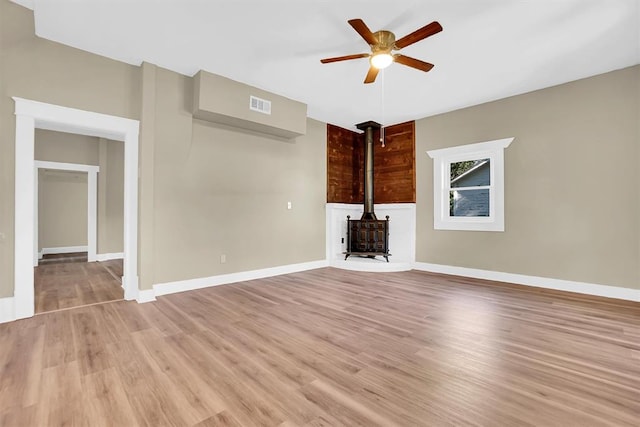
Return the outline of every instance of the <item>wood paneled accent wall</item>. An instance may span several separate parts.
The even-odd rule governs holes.
[[[362,182],[362,174],[358,168],[358,164],[362,162],[362,141],[364,140],[362,134],[330,124],[327,125],[327,203],[363,203]]]
[[[415,160],[415,122],[412,121],[389,126],[384,129],[385,143],[385,148],[378,144],[374,147],[374,203],[415,203],[416,199],[415,191],[416,187]]]
[[[385,148],[378,142],[374,146],[374,203],[415,203],[415,122],[411,121],[386,127],[385,132]],[[327,129],[327,203],[363,203],[363,168],[364,134],[328,124]],[[379,133],[374,135],[375,141],[379,141]]]

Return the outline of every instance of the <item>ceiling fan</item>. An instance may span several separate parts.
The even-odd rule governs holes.
[[[364,81],[365,84],[374,82],[380,69],[388,67],[393,61],[425,72],[429,71],[435,65],[420,60],[397,53],[393,54],[392,51],[401,49],[435,34],[443,30],[442,26],[436,21],[432,22],[405,36],[397,40],[392,32],[385,30],[381,30],[373,33],[361,19],[351,19],[348,22],[354,29],[371,47],[371,53],[365,53],[322,59],[321,63],[325,64],[334,62],[370,57],[370,67]]]

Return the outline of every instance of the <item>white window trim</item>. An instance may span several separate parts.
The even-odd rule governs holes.
[[[514,137],[453,147],[427,151],[428,155],[434,160],[434,229],[439,230],[497,231],[504,231],[504,149],[510,145]],[[451,217],[449,213],[449,164],[457,162],[471,160],[483,159],[490,158],[490,215],[486,217]]]

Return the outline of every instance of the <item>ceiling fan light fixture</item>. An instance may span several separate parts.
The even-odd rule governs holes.
[[[369,84],[374,82],[380,70],[386,68],[394,62],[425,72],[431,70],[434,65],[421,60],[403,55],[399,53],[391,54],[396,51],[413,44],[442,31],[442,27],[436,20],[403,37],[397,41],[393,32],[386,30],[381,30],[374,33],[369,29],[362,19],[352,19],[347,22],[363,39],[369,46],[371,50],[371,54],[364,53],[321,59],[320,62],[324,64],[335,62],[369,57],[370,65],[364,83]]]
[[[371,57],[370,62],[372,66],[378,69],[383,69],[389,66],[393,61],[393,56],[388,53],[377,53]]]

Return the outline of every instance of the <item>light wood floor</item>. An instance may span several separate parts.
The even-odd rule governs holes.
[[[55,257],[45,257],[38,267],[34,268],[35,313],[40,313],[80,306],[118,300],[123,300],[124,292],[121,286],[122,266],[122,259],[100,262],[86,262],[86,257],[79,257],[73,254],[69,256]]]
[[[418,272],[369,274],[328,268],[160,297],[156,302],[144,304],[123,301],[49,313],[0,326],[0,426],[86,425],[267,426],[433,426],[456,425],[506,426],[638,426],[640,418],[640,304]]]

